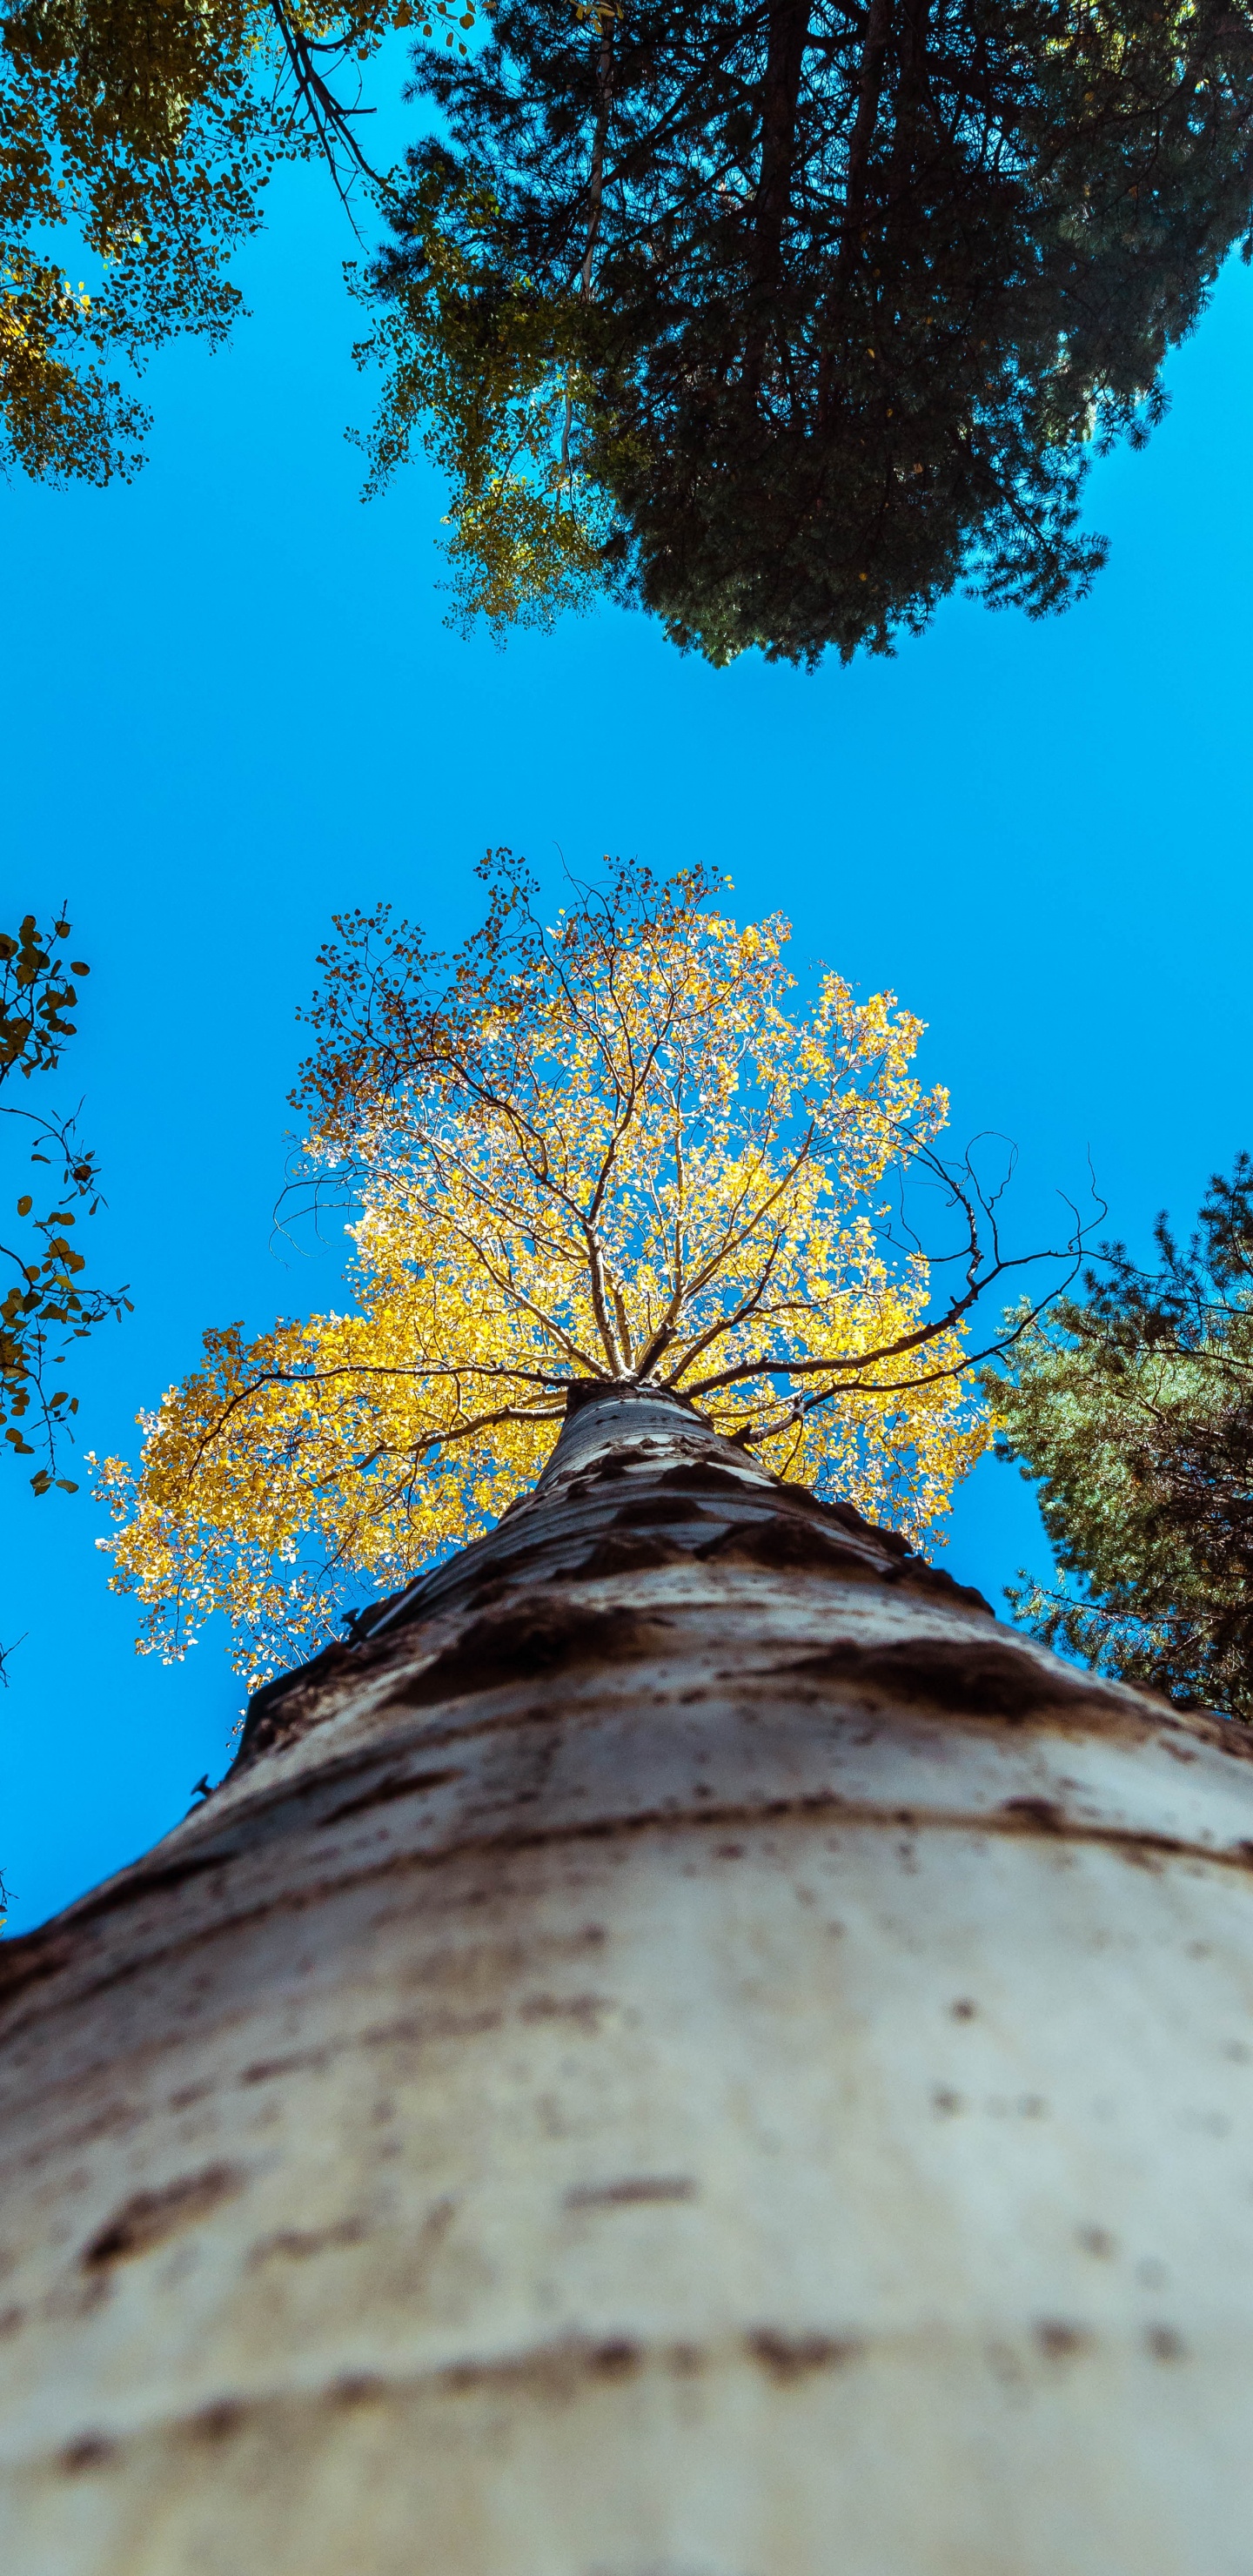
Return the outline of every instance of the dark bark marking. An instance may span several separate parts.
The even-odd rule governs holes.
[[[567,1492],[572,1495],[601,1484],[624,1480],[637,1470],[633,1444],[632,1452],[614,1454],[575,1471],[568,1481]]]
[[[76,1945],[70,1932],[61,1931],[53,1935],[34,1933],[0,1941],[0,1999],[9,2003],[25,1988],[55,1975],[73,1959]]]
[[[169,1893],[187,1882],[224,1866],[232,1853],[219,1844],[212,1853],[193,1856],[155,1868],[141,1864],[135,1874],[127,1873],[105,1886],[99,1893],[80,1900],[73,1910],[74,1927],[98,1920],[119,1907],[125,1907],[148,1895]],[[47,1969],[33,1965],[32,1974],[48,1973]],[[11,1945],[6,1943],[0,1946],[0,1960]]]
[[[293,2072],[321,2072],[334,2060],[348,2051],[400,2047],[421,2047],[440,2040],[472,2038],[500,2028],[504,2016],[497,2008],[485,2007],[475,2011],[433,2010],[426,2014],[401,2017],[389,2023],[361,2028],[313,2049],[297,2051],[249,2065],[234,2079],[239,2087],[266,2083]],[[354,1873],[354,1883],[360,1884],[376,1872]],[[391,1864],[385,1863],[381,1874],[386,1874]]]
[[[733,1498],[737,1501],[774,1503],[782,1489],[772,1488],[755,1477],[742,1474],[711,1461],[692,1460],[660,1472],[649,1480],[653,1490],[685,1492],[696,1495],[715,1495],[720,1499]],[[796,1488],[798,1494],[806,1489]]]
[[[1054,1670],[1039,1664],[1025,1651],[998,1640],[923,1638],[887,1645],[834,1644],[782,1667],[793,1676],[870,1685],[901,1699],[923,1701],[954,1714],[1013,1720],[1090,1701],[1099,1694],[1089,1675],[1060,1666]]]
[[[638,2345],[623,2338],[608,2341],[593,2348],[589,2357],[590,2370],[594,2376],[619,2379],[633,2375],[641,2367],[644,2357]]]
[[[404,1774],[389,1774],[353,1798],[336,1807],[320,1821],[319,1830],[324,1830],[372,1807],[428,1791],[464,1778],[463,1767],[451,1767]]]
[[[659,1534],[653,1536],[643,1531],[618,1533],[612,1530],[597,1541],[590,1551],[571,1571],[572,1580],[608,1579],[621,1574],[654,1569],[690,1560],[691,1551]]]
[[[451,2365],[440,2374],[440,2383],[450,2393],[460,2395],[503,2387],[529,2389],[544,2398],[566,2397],[582,2378],[620,2380],[635,2376],[648,2357],[638,2343],[623,2337],[596,2342],[573,2338],[514,2357],[478,2362],[470,2361]]]
[[[688,2177],[645,2177],[628,2177],[607,2185],[575,2187],[565,2194],[564,2207],[573,2210],[692,2202],[697,2196],[697,2184]]]
[[[303,2071],[321,2071],[329,2061],[329,2050],[325,2047],[292,2052],[284,2056],[262,2061],[255,2061],[240,2071],[235,2080],[239,2086],[250,2086],[271,2081],[284,2074]]]
[[[1067,1822],[1064,1810],[1058,1803],[1041,1796],[1015,1796],[1002,1802],[1001,1812],[1007,1816],[1018,1818],[1044,1832],[1060,1833],[1065,1831]]]
[[[881,1579],[883,1570],[867,1553],[827,1535],[807,1520],[780,1515],[757,1522],[740,1522],[717,1534],[699,1551],[702,1562],[753,1565],[780,1571],[819,1571],[836,1577],[868,1580]]]
[[[251,1696],[233,1769],[242,1768],[262,1753],[279,1748],[290,1739],[295,1709],[284,1710],[283,1703],[343,1674],[345,1678],[368,1669],[360,1643],[336,1641],[305,1664],[277,1677]]]
[[[361,2216],[351,2216],[332,2225],[312,2231],[283,2230],[257,2242],[250,2250],[247,2259],[251,2268],[276,2258],[299,2261],[314,2257],[326,2250],[362,2243],[370,2231],[366,2222]]]
[[[229,2165],[218,2164],[177,2180],[159,2190],[142,2190],[128,2199],[85,2248],[80,2257],[82,2267],[92,2272],[144,2254],[202,2217],[245,2187],[246,2175]]]
[[[377,2376],[365,2373],[346,2374],[335,2382],[328,2393],[332,2403],[347,2407],[377,2402],[387,2395],[386,2382]]]
[[[866,2349],[864,2339],[854,2336],[835,2337],[821,2333],[791,2334],[771,2328],[753,2330],[745,2339],[750,2356],[773,2378],[783,2384],[791,2384],[818,2371],[842,2368],[863,2357]]]
[[[155,1870],[140,1867],[122,1874],[98,1895],[81,1899],[56,1923],[12,1940],[0,1942],[0,2005],[10,2004],[26,1987],[55,1975],[74,1960],[80,1927],[92,1925],[115,1910],[128,1908],[150,1894],[168,1892],[211,1870],[222,1868],[233,1855],[229,1847],[224,1851],[220,1843],[215,1853]]]
[[[570,2022],[585,2030],[597,2032],[605,2015],[614,2009],[610,1998],[585,1994],[568,1997],[541,1995],[525,1999],[518,2009],[518,2017],[523,2023]]]
[[[622,1390],[603,1378],[573,1380],[566,1389],[565,1419],[569,1422],[590,1405],[602,1401],[622,1401]],[[686,1400],[667,1392],[671,1402],[681,1403]]]
[[[223,1864],[224,1855],[220,1851],[209,1855],[192,1856],[152,1869],[145,1869],[137,1884],[141,1893],[165,1893]],[[105,1892],[98,1901],[86,1899],[85,1910],[88,1916],[109,1910],[114,1900],[112,1892]]]
[[[627,1500],[618,1507],[613,1516],[613,1529],[652,1528],[672,1524],[699,1522],[706,1517],[696,1496],[681,1494],[658,1494],[655,1490]]]
[[[193,2439],[214,2444],[230,2439],[246,2425],[250,2414],[261,2411],[238,2400],[221,2400],[207,2407],[190,2419],[187,2429]]]
[[[428,1706],[449,1699],[481,1693],[582,1661],[617,1661],[634,1651],[645,1624],[630,1610],[590,1610],[561,1601],[530,1604],[525,1601],[481,1615],[419,1675],[400,1684],[395,1699],[405,1706]]]
[[[66,2447],[60,2456],[60,2465],[67,2476],[76,2476],[110,2466],[118,2457],[118,2446],[105,2435],[90,2432]]]
[[[1064,2320],[1042,2320],[1034,2328],[1036,2342],[1047,2359],[1057,2361],[1069,2359],[1092,2348],[1096,2340],[1091,2330]]]

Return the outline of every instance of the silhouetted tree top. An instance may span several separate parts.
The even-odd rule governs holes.
[[[955,583],[1040,615],[1085,589],[1105,547],[1078,527],[1079,490],[1092,442],[1146,433],[1165,351],[1191,328],[1223,255],[1247,230],[1253,193],[1253,29],[1228,0],[1164,6],[987,0],[697,0],[683,13],[647,0],[572,12],[566,0],[504,0],[473,59],[420,53],[413,88],[440,108],[448,138],[416,146],[395,242],[373,274],[386,308],[377,342],[391,370],[374,461],[389,472],[425,406],[456,486],[452,548],[465,604],[501,621],[610,580],[717,663],[752,645],[799,663],[918,630]]]

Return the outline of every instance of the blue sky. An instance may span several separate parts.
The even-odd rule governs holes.
[[[80,1378],[85,1444],[134,1452],[134,1415],[194,1360],[203,1324],[307,1309],[328,1295],[334,1263],[277,1259],[270,1238],[300,1036],[293,1022],[332,910],[385,895],[451,939],[475,916],[474,863],[488,843],[508,842],[546,872],[623,851],[664,870],[698,857],[731,873],[741,915],[784,906],[802,959],[821,956],[867,990],[889,985],[929,1023],[923,1070],[952,1088],[954,1136],[1001,1130],[1021,1149],[1015,1223],[1024,1242],[1056,1224],[1056,1189],[1081,1190],[1089,1151],[1115,1228],[1142,1243],[1162,1202],[1186,1217],[1211,1170],[1253,1139],[1248,1070],[1250,602],[1253,590],[1246,424],[1253,406],[1253,276],[1233,264],[1196,336],[1171,362],[1171,415],[1143,455],[1118,454],[1093,473],[1088,518],[1112,537],[1112,562],[1085,605],[1041,627],[957,600],[894,660],[804,675],[748,658],[722,674],[676,655],[652,625],[611,609],[497,650],[446,629],[438,583],[439,484],[423,465],[367,509],[344,428],[369,408],[349,351],[361,323],[339,276],[353,243],[316,172],[281,181],[268,231],[239,269],[252,311],[226,354],[168,351],[147,380],[156,419],[149,467],[131,489],[57,495],[16,482],[0,494],[9,608],[3,653],[3,916],[66,903],[93,975],[61,1095],[84,1094],[83,1130],[101,1152],[110,1209],[94,1228],[94,1275],[131,1284],[135,1315],[88,1346]],[[0,1639],[21,1637],[0,1702],[0,1853],[20,1932],[147,1845],[183,1813],[196,1776],[223,1770],[240,1691],[212,1638],[176,1670],[134,1656],[131,1606],[108,1595],[90,1497],[33,1502],[15,1466],[1,1480]],[[1012,1472],[986,1464],[959,1500],[946,1562],[994,1596],[1025,1555],[1046,1562],[1030,1495]]]

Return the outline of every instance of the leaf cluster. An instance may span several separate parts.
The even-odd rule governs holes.
[[[140,464],[147,415],[115,370],[139,368],[156,345],[183,331],[220,343],[242,305],[228,269],[234,253],[260,226],[265,187],[279,162],[320,152],[343,194],[355,177],[382,188],[356,136],[361,108],[342,96],[335,77],[371,59],[391,27],[413,24],[412,0],[365,0],[348,15],[317,0],[18,0],[0,20],[0,460],[50,480],[128,478]],[[437,0],[434,18],[452,19],[452,0]]]
[[[577,462],[571,436],[576,409],[584,421],[596,403],[595,386],[585,361],[587,311],[574,293],[540,298],[501,264],[502,227],[492,191],[460,177],[444,154],[434,153],[409,197],[407,219],[416,239],[401,291],[357,349],[358,364],[382,364],[386,377],[375,428],[363,443],[370,458],[366,497],[381,491],[407,456],[416,432],[448,478],[452,493],[447,550],[458,622],[465,624],[482,614],[498,641],[513,625],[548,624],[559,609],[582,609],[603,592],[603,547],[611,532],[613,514],[604,490]],[[368,298],[373,290],[357,278],[357,290]]]
[[[1087,1274],[1085,1299],[1067,1299],[1016,1343],[1008,1377],[989,1372],[984,1385],[1001,1424],[1000,1450],[1040,1484],[1041,1510],[1063,1581],[1050,1587],[1023,1576],[1009,1598],[1038,1635],[1125,1679],[1158,1688],[1183,1705],[1210,1704],[1246,1720],[1253,1717],[1253,1163],[1242,1153],[1229,1177],[1214,1175],[1190,1241],[1180,1245],[1163,1215],[1156,1226],[1157,1267],[1138,1266],[1120,1243],[1104,1247],[1101,1268]]]
[[[48,1178],[17,1194],[14,1212],[23,1232],[0,1242],[0,1262],[8,1280],[0,1299],[0,1418],[6,1442],[18,1457],[43,1457],[30,1482],[37,1496],[48,1492],[56,1474],[57,1448],[78,1408],[78,1397],[49,1381],[64,1370],[72,1341],[83,1339],[105,1315],[131,1310],[126,1293],[94,1289],[84,1283],[85,1259],[70,1240],[81,1208],[93,1215],[101,1203],[96,1156],[79,1141],[74,1118],[51,1116],[0,1098],[0,1117],[18,1124],[8,1131],[13,1144],[26,1143],[31,1164],[45,1168]],[[61,917],[45,935],[29,914],[15,933],[0,933],[0,1085],[55,1071],[77,1024],[67,1016],[78,1004],[77,983],[90,972],[85,961],[67,961],[65,946],[72,925]],[[74,1480],[55,1478],[64,1491],[77,1491]]]
[[[751,644],[794,663],[888,649],[958,583],[1039,616],[1084,590],[1105,552],[1079,525],[1080,488],[1093,442],[1142,437],[1161,410],[1158,376],[1166,350],[1192,327],[1221,258],[1247,231],[1253,194],[1253,26],[1225,0],[740,0],[698,0],[680,13],[651,0],[573,11],[566,0],[504,0],[473,58],[418,57],[413,89],[436,104],[449,137],[414,148],[393,242],[372,273],[388,380],[374,458],[381,473],[401,454],[429,383],[437,452],[451,473],[454,550],[475,552],[474,494],[514,474],[543,506],[579,515],[605,581],[660,616],[674,640],[721,664]],[[561,556],[542,547],[516,558],[515,586],[537,611],[566,597]],[[466,263],[452,290],[432,278],[436,228]],[[537,434],[530,449],[516,434],[522,408]]]

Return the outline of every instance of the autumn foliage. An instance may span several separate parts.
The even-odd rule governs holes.
[[[310,1125],[301,1173],[316,1195],[352,1193],[351,1303],[249,1338],[239,1324],[206,1334],[202,1362],[148,1418],[139,1474],[111,1458],[100,1480],[118,1522],[112,1582],[145,1604],[144,1646],[177,1655],[214,1610],[237,1627],[240,1665],[257,1678],[319,1640],[353,1595],[372,1594],[485,1527],[532,1484],[554,1444],[571,1382],[596,1378],[673,1387],[773,1467],[921,1537],[987,1439],[962,1369],[965,1290],[936,1315],[927,1260],[885,1241],[880,1206],[888,1169],[928,1157],[948,1104],[910,1072],[921,1025],[884,993],[860,1003],[839,975],[822,974],[810,1007],[798,1009],[780,917],[741,928],[709,904],[713,883],[697,871],[663,884],[626,866],[543,926],[526,872],[501,852],[487,862],[488,917],[450,964],[386,911],[341,919],[310,1021],[317,1041],[297,1098]]]

